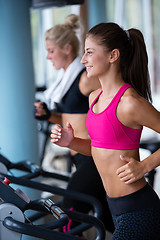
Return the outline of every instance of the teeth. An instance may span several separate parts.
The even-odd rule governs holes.
[[[87,70],[91,68],[92,67],[86,67]]]

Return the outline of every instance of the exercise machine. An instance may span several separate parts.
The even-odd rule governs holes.
[[[76,219],[82,221],[82,219],[86,222],[96,226],[98,235],[96,239],[100,240],[104,239],[105,235],[100,221],[93,217],[85,214],[77,213],[68,210],[66,215],[66,213],[49,199],[40,199],[32,201],[29,198],[23,191],[18,188],[15,190],[10,186],[11,182],[5,177],[4,179],[0,178],[0,223],[0,239],[3,240],[9,239],[16,240],[20,240],[23,233],[24,234],[40,238],[40,239],[55,240],[76,240],[80,238],[75,236],[70,233],[63,233],[53,230],[63,226],[68,223],[70,217],[71,218]],[[29,209],[43,211],[53,215],[57,219],[45,224],[38,225],[34,225],[29,218],[25,215],[25,211]]]
[[[68,177],[63,175],[48,172],[44,171],[36,165],[28,161],[24,161],[14,164],[9,161],[4,156],[0,155],[0,161],[4,166],[4,172],[0,174],[1,178],[7,177],[10,186],[11,182],[12,183],[42,191],[46,191],[57,195],[66,196],[89,203],[93,205],[94,212],[93,216],[77,212],[71,211],[67,209],[61,210],[71,219],[81,222],[81,224],[67,232],[67,235],[66,234],[58,232],[58,239],[66,239],[70,238],[64,238],[64,235],[71,237],[76,239],[78,239],[74,236],[88,229],[93,226],[95,226],[97,233],[97,240],[105,239],[105,230],[103,224],[99,219],[101,215],[101,205],[97,200],[90,196],[83,194],[71,191],[67,191],[63,189],[53,186],[49,186],[46,184],[35,181],[35,177],[41,176],[58,178],[62,180],[68,180]],[[56,209],[60,207],[60,203],[52,204],[51,200],[37,200],[31,201],[27,200],[27,205],[25,202],[23,208],[17,204],[19,197],[14,195],[22,191],[17,190],[15,191],[10,189],[6,182],[1,182],[1,186],[11,192],[14,197],[10,198],[8,194],[4,196],[0,194],[0,196],[3,200],[3,204],[13,204],[17,207],[22,211],[21,215],[23,215],[24,210],[31,208],[39,211],[38,213],[33,215],[29,217],[31,223],[32,222],[44,215],[44,211],[40,211],[40,209],[37,209],[37,206],[44,204],[45,207],[48,202],[53,206],[51,207],[56,206]],[[3,225],[4,227],[13,231],[20,231],[21,234],[26,234],[30,233],[34,236],[39,233],[38,229],[41,227],[47,227],[46,231],[52,231],[48,229],[55,227],[52,222],[39,226],[34,226],[30,224],[17,222],[16,223],[17,219],[9,218],[8,214],[3,221]],[[8,171],[13,168],[18,169],[23,171],[27,171],[27,173],[19,177],[16,177],[8,175]],[[62,218],[59,216],[58,223],[62,225]],[[40,236],[43,239],[51,239],[49,238],[45,238],[42,233]],[[54,239],[51,232],[51,238],[56,240],[55,236]],[[8,198],[13,200],[10,202],[8,202]],[[43,233],[47,236],[50,236],[49,234]],[[56,224],[56,228],[61,226],[59,225],[58,227]],[[53,234],[57,235],[57,232]],[[15,224],[17,226],[15,229]],[[67,217],[64,218],[67,219]]]

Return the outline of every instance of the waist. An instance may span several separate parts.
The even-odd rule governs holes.
[[[109,198],[111,197],[107,196],[107,201],[112,214],[117,216],[125,213],[147,208],[158,207],[160,206],[160,201],[158,196],[151,186],[147,183],[144,187],[137,191],[127,195],[121,197],[113,198]]]
[[[130,150],[116,150],[112,149],[96,148],[92,147],[92,155],[98,170],[101,176],[105,190],[110,197],[118,197],[126,195],[131,193],[139,189],[145,185],[145,181],[144,178],[130,185],[131,184],[126,184],[120,180],[119,176],[116,173],[117,169],[122,166],[126,164],[126,162],[120,159],[120,155],[126,156],[130,158],[133,158],[139,161],[139,153],[138,149]]]

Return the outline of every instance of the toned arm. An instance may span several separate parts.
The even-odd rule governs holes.
[[[145,126],[157,132],[158,133],[160,133],[160,112],[155,109],[154,106],[144,99],[140,97],[135,98],[134,96],[130,96],[128,100],[128,107],[126,107],[124,111],[123,108],[123,100],[121,105],[122,111],[119,107],[118,116],[120,121],[124,121],[122,123],[129,127],[135,128],[139,128],[143,126]],[[157,167],[160,165],[160,150],[157,150],[156,152],[152,154],[148,157],[139,162],[136,160],[127,156],[121,156],[122,161],[126,161],[126,164],[118,169],[116,173],[117,173],[121,180],[128,184],[129,184],[136,181],[141,178],[148,172]]]
[[[73,150],[82,154],[90,156],[91,154],[91,147],[90,143],[91,143],[90,139],[86,139],[75,137],[74,136],[74,132],[72,127],[70,123],[67,122],[66,126],[63,128],[58,125],[55,125],[51,132],[52,132],[51,137],[51,142],[59,146],[63,147],[67,147]]]
[[[61,114],[59,114],[51,113],[51,115],[49,119],[47,120],[52,123],[56,123],[62,125],[62,119]]]

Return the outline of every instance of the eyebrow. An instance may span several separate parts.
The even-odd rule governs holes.
[[[89,49],[96,50],[93,48],[87,48],[86,51],[91,50]]]
[[[47,48],[48,51],[55,50],[52,48]]]

